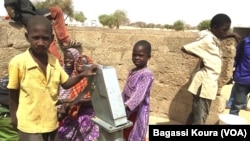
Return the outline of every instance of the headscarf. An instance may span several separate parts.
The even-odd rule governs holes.
[[[73,56],[75,61],[79,58],[80,54],[78,50],[74,48],[69,48],[65,51],[67,51],[71,52]]]
[[[72,55],[74,59],[74,68],[69,70],[70,69],[66,69],[64,66],[65,73],[66,71],[67,73],[71,78],[74,69],[75,67],[75,63],[78,58],[79,58],[80,54],[78,50],[74,48],[69,48],[65,51],[68,52],[70,52]]]

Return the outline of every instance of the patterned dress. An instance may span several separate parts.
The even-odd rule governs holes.
[[[78,117],[76,118],[72,118],[68,116],[63,122],[63,123],[59,129],[59,135],[60,141],[92,141],[96,140],[99,136],[99,128],[91,119],[94,115],[93,107],[90,105],[86,106],[84,105],[82,106],[81,106],[79,110]]]
[[[135,115],[135,117],[133,123],[133,127],[130,129],[126,129],[131,131],[129,131],[128,141],[143,141],[145,140],[148,126],[149,119],[149,115],[150,109],[149,111],[150,101],[150,92],[154,78],[153,77],[153,73],[147,68],[145,68],[140,70],[132,72],[132,70],[129,74],[126,84],[122,93],[123,98],[125,105],[127,105],[129,109],[130,110],[126,110],[129,121],[131,116]],[[124,133],[127,132],[125,128]]]

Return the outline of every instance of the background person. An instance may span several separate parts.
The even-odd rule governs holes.
[[[199,124],[204,124],[209,114],[210,108],[212,102],[216,97],[218,89],[218,80],[221,72],[222,62],[222,52],[220,47],[221,45],[221,40],[230,37],[235,37],[238,42],[239,37],[236,33],[229,34],[228,32],[230,28],[231,24],[231,20],[229,16],[225,14],[221,13],[216,15],[211,19],[210,26],[210,30],[202,31],[203,32],[202,36],[198,40],[188,44],[184,45],[181,49],[183,52],[196,57],[200,59],[200,67],[199,69],[192,78],[192,82],[188,88],[188,90],[192,95],[193,97],[192,110],[188,118],[187,123],[192,125]]]
[[[58,118],[59,122],[61,123],[61,122],[67,114],[65,110],[65,109],[70,102],[72,102],[73,101],[69,98],[70,94],[70,89],[65,89],[61,86],[60,86],[59,90],[58,103],[57,101]],[[64,51],[64,62],[63,67],[66,73],[71,77],[73,76],[73,72],[75,65],[76,60],[77,60],[80,55],[79,51],[77,49],[73,48],[69,48]]]
[[[247,104],[248,99],[249,99],[247,95],[249,94],[250,90],[250,64],[250,57],[249,59],[250,51],[250,37],[245,37],[238,45],[236,51],[236,55],[234,61],[234,67],[235,69],[233,73],[233,79],[235,83],[234,84],[232,90],[232,105],[231,105],[229,113],[235,115],[239,115],[239,113],[241,109],[244,104]]]

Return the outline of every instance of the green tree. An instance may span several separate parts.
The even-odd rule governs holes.
[[[199,31],[209,29],[210,27],[210,20],[205,20],[201,21],[198,25],[198,29]]]
[[[101,14],[98,18],[101,25],[102,23],[102,26],[107,26],[108,15],[104,14],[102,16]]]
[[[114,23],[116,27],[116,29],[119,29],[120,25],[121,25],[127,22],[128,20],[127,16],[125,12],[121,10],[117,10],[112,14],[114,21]]]
[[[120,25],[124,24],[128,24],[129,23],[129,19],[128,19],[126,14],[125,12],[120,10],[116,10],[114,13],[109,15],[105,14],[99,16],[98,18],[100,23],[104,26],[109,26],[107,27],[112,28],[116,27],[116,29],[119,29]]]
[[[109,28],[113,28],[115,25],[115,20],[113,16],[104,14],[102,15],[101,15],[98,17],[99,21],[102,25],[103,26],[108,26]]]
[[[179,20],[178,19],[175,23],[174,21],[173,28],[173,29],[177,31],[184,30],[184,25],[185,25],[183,21]]]
[[[74,12],[74,16],[75,20],[83,23],[86,19],[87,19],[83,13],[84,12]]]
[[[72,0],[47,0],[43,1],[34,3],[35,7],[38,8],[50,7],[55,6],[59,6],[62,10],[67,16],[66,19],[67,17],[74,18],[74,14],[73,12],[74,10]]]

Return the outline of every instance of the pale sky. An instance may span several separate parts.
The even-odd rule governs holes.
[[[147,23],[162,24],[173,24],[175,21],[180,20],[184,21],[185,23],[193,26],[197,26],[200,22],[204,20],[211,19],[215,14],[220,13],[224,13],[230,16],[232,23],[232,27],[237,26],[245,26],[250,27],[250,0],[73,0],[74,10],[77,11],[82,11],[87,18],[87,22],[94,20],[98,20],[98,16],[105,14],[111,14],[117,10],[122,10],[126,12],[128,17],[131,22],[142,21]],[[3,0],[0,0],[0,15],[2,16],[6,14],[3,4]]]

